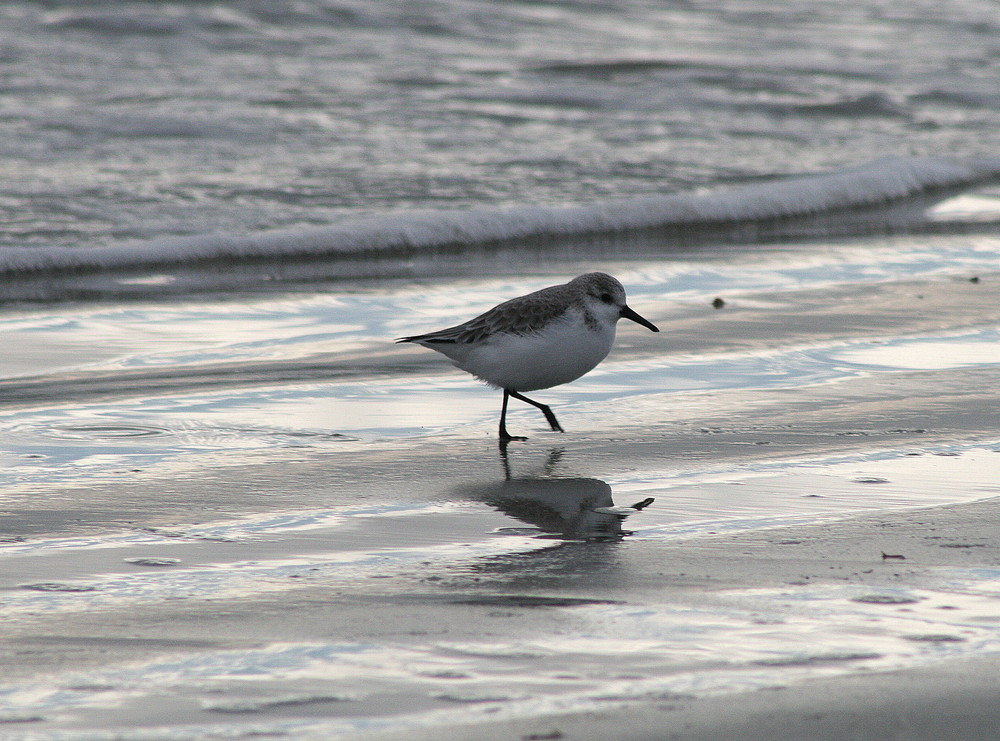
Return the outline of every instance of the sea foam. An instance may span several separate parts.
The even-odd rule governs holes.
[[[413,254],[435,248],[461,248],[551,237],[570,237],[674,227],[695,229],[701,226],[750,224],[887,204],[937,189],[967,186],[1000,178],[1000,159],[961,161],[938,158],[911,158],[891,157],[825,173],[797,176],[710,192],[637,197],[573,206],[530,206],[399,212],[322,227],[308,227],[243,234],[223,233],[164,238],[99,247],[7,248],[0,251],[0,272],[10,277],[112,270],[166,269],[210,263],[236,264],[258,260],[373,258]]]

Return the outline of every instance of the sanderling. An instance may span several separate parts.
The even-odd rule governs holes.
[[[627,306],[625,291],[621,283],[610,275],[594,272],[582,275],[565,284],[550,287],[509,300],[462,324],[430,333],[400,338],[396,342],[412,342],[440,352],[452,360],[454,365],[504,392],[499,427],[500,443],[527,438],[509,435],[505,423],[508,400],[511,396],[541,410],[553,431],[564,432],[549,406],[523,396],[521,392],[545,389],[573,381],[591,370],[608,355],[614,341],[617,321],[625,317],[658,333],[658,328]]]

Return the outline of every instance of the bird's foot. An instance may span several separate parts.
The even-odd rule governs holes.
[[[508,445],[511,441],[524,441],[529,438],[522,436],[511,436],[504,431],[499,438],[498,445],[501,456],[506,464],[506,460]],[[508,472],[508,479],[509,477],[509,470]]]
[[[499,438],[500,444],[506,444],[512,441],[525,441],[529,439],[528,437],[524,436],[518,436],[504,435]]]

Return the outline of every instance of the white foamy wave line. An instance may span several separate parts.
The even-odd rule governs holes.
[[[892,157],[841,170],[739,187],[727,191],[648,196],[569,207],[526,206],[509,208],[407,212],[366,219],[327,227],[272,231],[250,235],[214,234],[90,248],[8,248],[0,254],[0,272],[8,274],[139,268],[254,259],[388,256],[438,247],[487,244],[532,238],[622,232],[677,226],[693,227],[758,222],[877,205],[941,188],[969,185],[1000,177],[1000,159],[963,162],[938,158],[898,158]]]

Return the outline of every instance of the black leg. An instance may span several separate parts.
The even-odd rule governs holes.
[[[541,410],[549,424],[552,431],[565,432],[560,425],[550,407],[546,405],[528,398],[515,391],[509,391],[505,390],[505,407],[507,395],[532,405]]]
[[[511,467],[508,452],[508,445],[509,441],[501,439],[498,444],[501,462],[504,471],[505,481],[512,481],[512,476]]]
[[[502,408],[499,425],[499,439],[502,448],[505,448],[506,444],[513,440],[526,440],[526,437],[516,436],[511,436],[506,429],[505,421],[507,410],[509,396],[514,395],[516,392],[511,392],[505,389],[503,397]]]

